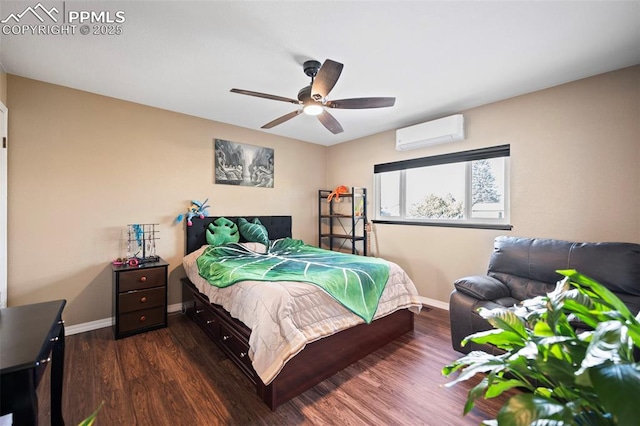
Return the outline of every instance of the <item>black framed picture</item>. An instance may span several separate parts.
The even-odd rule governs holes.
[[[214,163],[215,171],[215,184],[222,184],[274,188],[274,150],[269,148],[233,142],[219,139],[215,139],[215,156]]]

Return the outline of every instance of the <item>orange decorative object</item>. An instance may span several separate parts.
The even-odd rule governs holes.
[[[329,195],[327,199],[328,204],[335,197],[335,202],[340,202],[340,194],[347,194],[349,189],[345,186],[341,185],[342,186],[337,186]]]

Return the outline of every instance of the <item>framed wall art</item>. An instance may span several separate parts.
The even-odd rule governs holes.
[[[215,168],[215,184],[222,184],[273,188],[274,184],[274,150],[269,148],[233,142],[219,139],[215,139],[214,170]]]

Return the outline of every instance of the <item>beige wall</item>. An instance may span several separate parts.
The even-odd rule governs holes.
[[[111,261],[120,255],[121,232],[128,223],[160,223],[158,253],[170,263],[169,304],[179,303],[181,298],[178,279],[181,275],[181,260],[184,250],[184,225],[173,225],[174,218],[189,207],[189,200],[209,198],[210,215],[293,215],[293,236],[312,243],[317,239],[317,189],[326,186],[326,147],[175,113],[9,75],[8,80],[9,135],[12,142],[9,155],[8,260],[8,304],[13,305],[63,298],[68,300],[65,316],[68,326],[111,317]],[[275,189],[213,185],[213,138],[275,148]]]
[[[373,252],[403,265],[415,282],[422,296],[446,303],[456,277],[485,272],[494,237],[501,234],[592,241],[640,241],[640,65],[465,111],[467,135],[466,141],[400,153],[394,150],[395,132],[390,131],[328,148],[9,75],[5,82],[0,75],[0,97],[6,89],[11,147],[9,154],[9,306],[65,297],[69,302],[64,316],[70,325],[111,317],[111,274],[109,262],[120,254],[119,241],[126,223],[160,222],[159,254],[171,263],[169,304],[179,303],[180,263],[184,248],[183,226],[173,226],[174,217],[186,209],[190,199],[210,198],[211,215],[291,214],[294,221],[294,236],[315,244],[317,236],[317,189],[343,184],[373,188],[373,164],[509,143],[511,147],[512,232],[503,231],[388,225],[375,225]],[[275,148],[275,189],[234,187],[213,184],[213,137]]]
[[[424,297],[446,302],[454,280],[465,275],[485,272],[495,236],[503,234],[517,236],[543,237],[582,241],[621,241],[640,242],[640,65],[464,111],[467,136],[465,141],[404,152],[395,152],[395,132],[391,131],[330,147],[327,172],[329,188],[340,184],[373,187],[373,164],[381,163],[503,144],[511,144],[511,211],[513,231],[505,231],[390,225],[375,225],[376,238],[380,255],[396,262],[405,268]],[[374,213],[369,202],[369,214]]]

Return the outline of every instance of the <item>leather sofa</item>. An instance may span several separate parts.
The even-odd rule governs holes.
[[[498,352],[496,348],[487,344],[468,343],[463,348],[460,343],[468,335],[493,328],[476,311],[481,307],[492,309],[499,307],[509,308],[523,300],[553,291],[557,282],[563,278],[556,270],[574,269],[594,279],[605,286],[619,297],[635,315],[640,309],[640,244],[612,242],[594,243],[580,243],[549,239],[510,237],[501,236],[495,239],[493,252],[490,259],[487,274],[482,276],[468,276],[455,281],[449,304],[452,341],[454,349],[465,354],[473,350],[481,350],[491,353]]]

